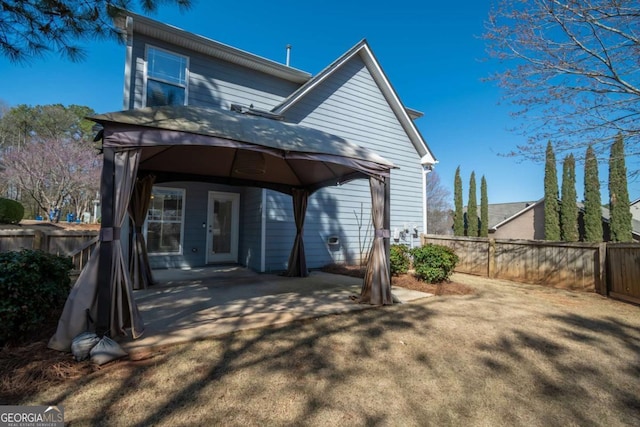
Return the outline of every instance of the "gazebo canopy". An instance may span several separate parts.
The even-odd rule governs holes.
[[[354,144],[340,137],[308,127],[284,122],[250,109],[239,112],[219,109],[188,106],[162,106],[116,112],[95,116],[90,118],[104,127],[103,146],[117,149],[142,148],[137,175],[154,174],[159,182],[171,180],[195,180],[264,187],[291,194],[293,188],[304,189],[312,192],[324,186],[340,184],[356,178],[388,177],[393,164],[370,150]]]
[[[150,183],[144,179],[147,191],[139,191],[140,178],[151,175],[159,182],[190,180],[269,188],[292,195],[296,235],[289,259],[287,275],[304,277],[308,274],[302,236],[308,196],[319,188],[335,185],[359,178],[369,178],[372,201],[372,217],[375,233],[371,254],[360,297],[360,302],[378,305],[392,304],[389,267],[390,187],[390,171],[394,165],[373,152],[334,135],[314,129],[281,121],[275,115],[250,109],[235,111],[187,106],[163,106],[104,114],[90,118],[103,126],[102,139],[104,152],[101,185],[102,218],[99,242],[91,258],[79,277],[67,300],[55,334],[49,342],[50,348],[68,350],[73,338],[84,330],[87,309],[97,321],[96,328],[100,334],[121,335],[129,328],[134,339],[144,332],[144,325],[132,292],[139,279],[133,271],[143,271],[148,264],[143,238],[134,245],[129,259],[125,259],[121,239],[121,229],[127,220],[128,212],[137,211],[133,230],[141,230],[146,213],[139,209],[146,201],[133,199],[150,197]],[[138,259],[140,268],[131,269],[131,261]]]

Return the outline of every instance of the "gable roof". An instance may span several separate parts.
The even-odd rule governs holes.
[[[534,208],[538,204],[544,201],[544,198],[537,201],[530,201],[495,204],[488,204],[489,224],[488,228],[493,231],[518,217],[527,211]]]
[[[159,22],[126,10],[121,10],[114,18],[114,23],[125,35],[133,32],[151,37],[159,40],[232,63],[289,81],[301,84],[311,79],[311,74],[239,49],[167,24]]]
[[[181,47],[296,83],[303,85],[271,111],[277,114],[282,114],[304,97],[355,55],[359,55],[362,59],[371,75],[421,158],[421,165],[434,165],[437,161],[412,120],[421,117],[422,113],[404,106],[365,39],[357,44],[314,77],[308,73],[213,40],[149,18],[121,9],[114,19],[114,24],[125,34],[131,35],[133,32],[151,37]]]
[[[272,112],[278,114],[285,114],[287,110],[298,103],[357,54],[362,59],[369,72],[380,89],[384,97],[422,159],[421,164],[432,165],[437,162],[426,142],[413,122],[412,117],[419,117],[420,113],[414,110],[407,109],[402,103],[396,92],[374,55],[366,40],[363,39],[331,64],[299,88],[279,105],[273,108]]]

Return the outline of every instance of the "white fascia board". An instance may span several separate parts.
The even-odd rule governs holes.
[[[421,158],[420,163],[421,165],[431,167],[438,163],[439,163],[439,161],[434,159],[430,154],[426,154]]]
[[[421,165],[425,161],[434,165],[437,161],[433,155],[426,142],[418,130],[389,80],[369,47],[365,42],[363,49],[367,53],[363,57],[366,65],[374,71],[372,75],[374,79],[378,84],[386,98],[390,101],[389,105],[399,118],[401,123],[408,135],[417,151],[422,156]]]
[[[126,16],[124,23],[125,27],[121,35],[125,42],[125,67],[124,76],[123,99],[123,110],[128,110],[131,105],[131,75],[133,56],[133,17]]]

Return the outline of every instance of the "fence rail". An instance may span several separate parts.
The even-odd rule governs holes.
[[[640,304],[640,244],[588,243],[579,242],[575,243],[459,237],[434,235],[422,235],[422,244],[432,243],[452,248],[460,259],[455,271],[488,277],[576,290],[591,291]]]
[[[34,249],[58,255],[67,256],[71,257],[74,265],[74,269],[78,272],[82,269],[88,260],[92,251],[96,244],[98,239],[98,231],[58,230],[49,230],[45,231],[39,230],[28,229],[26,230],[0,230],[0,252],[4,252],[25,249]]]

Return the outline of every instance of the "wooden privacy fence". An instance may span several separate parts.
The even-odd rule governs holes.
[[[607,275],[608,291],[610,296],[616,298],[640,304],[640,244],[618,244],[607,244]]]
[[[488,277],[574,290],[592,291],[633,302],[640,303],[640,244],[585,243],[579,242],[573,243],[460,237],[431,235],[422,235],[422,244],[433,243],[453,248],[460,260],[455,271]]]
[[[0,252],[15,251],[23,249],[30,249],[41,250],[49,253],[71,257],[76,271],[80,271],[84,266],[88,260],[93,249],[98,239],[98,231],[50,230],[46,231],[27,229],[25,230],[0,230]]]

